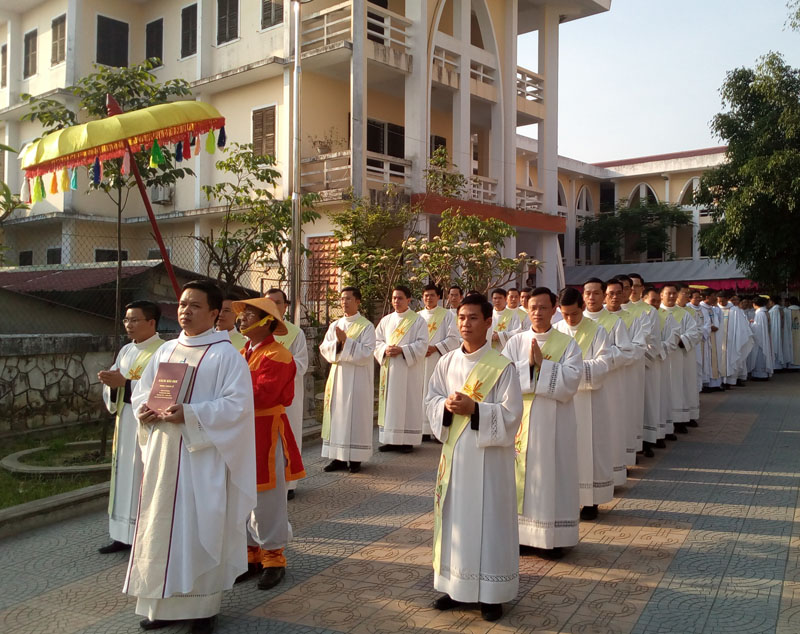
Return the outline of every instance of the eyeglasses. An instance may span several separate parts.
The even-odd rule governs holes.
[[[125,325],[131,324],[132,326],[141,321],[148,321],[147,319],[133,318],[124,318],[121,322]]]

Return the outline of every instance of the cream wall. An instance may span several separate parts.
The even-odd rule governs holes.
[[[332,126],[337,136],[344,140],[345,146],[348,141],[349,114],[350,110],[349,91],[349,83],[337,80],[325,75],[303,70],[303,77],[301,113],[302,121],[302,132],[301,145],[303,158],[315,156],[316,152],[310,138],[318,138],[327,135]],[[343,151],[346,147],[341,147],[337,149]]]
[[[51,65],[52,36],[51,27],[52,20],[66,13],[67,2],[63,0],[50,0],[22,14],[20,21],[20,35],[19,68],[8,67],[9,79],[15,74],[20,78],[20,91],[24,93],[39,94],[48,90],[55,86],[64,86],[66,75],[66,62],[61,62],[56,65]],[[24,59],[24,35],[33,29],[37,29],[37,70],[35,74],[27,79],[22,79]]]

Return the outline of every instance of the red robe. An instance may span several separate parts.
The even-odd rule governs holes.
[[[272,490],[276,485],[276,448],[279,437],[283,445],[283,453],[286,460],[285,473],[286,481],[297,480],[306,476],[300,453],[284,409],[291,404],[294,397],[294,378],[297,370],[291,353],[271,335],[255,347],[249,341],[242,352],[250,368],[253,386],[255,415],[255,439],[257,491]]]

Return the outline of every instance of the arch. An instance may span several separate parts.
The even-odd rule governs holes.
[[[700,177],[693,177],[687,181],[682,190],[678,201],[679,205],[686,206],[694,206],[694,193],[699,186],[700,181]]]
[[[496,59],[497,51],[495,33],[491,16],[485,0],[471,0],[471,24],[478,28],[481,42],[480,46],[474,44],[483,50],[494,55],[499,71],[499,60]]]
[[[660,201],[651,186],[643,182],[636,185],[631,192],[628,198],[628,206],[631,207],[641,204],[640,193],[643,186],[645,188],[646,196],[646,203],[657,203]]]
[[[560,180],[558,180],[557,197],[557,207],[567,207],[568,203],[566,193],[564,188]]]
[[[583,212],[586,213],[594,213],[594,205],[590,190],[585,184],[581,189],[578,194],[576,206],[576,211],[579,213]]]

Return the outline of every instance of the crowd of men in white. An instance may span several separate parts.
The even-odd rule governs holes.
[[[581,289],[494,289],[490,298],[452,286],[445,299],[435,286],[424,287],[422,311],[411,310],[412,291],[398,285],[391,294],[393,311],[375,327],[360,312],[360,289],[346,286],[340,293],[343,317],[331,323],[319,348],[330,369],[324,392],[321,455],[330,459],[324,470],[357,473],[373,453],[375,359],[378,365],[377,418],[380,452],[410,453],[426,439],[443,443],[434,493],[433,586],[443,593],[433,604],[442,611],[466,603],[479,603],[483,619],[494,621],[518,591],[520,553],[556,558],[579,541],[579,520],[593,520],[627,478],[627,469],[698,424],[701,392],[723,390],[800,366],[800,307],[794,297],[783,308],[777,299],[755,296],[752,308],[727,292],[676,284],[646,287],[638,274],[608,280],[588,279]],[[158,629],[176,620],[195,619],[193,632],[212,632],[222,593],[247,569],[247,522],[256,503],[253,388],[245,357],[235,351],[245,345],[219,290],[202,283],[189,283],[181,296],[178,312],[183,331],[177,340],[165,344],[157,335],[158,312],[148,301],[129,305],[125,321],[130,340],[111,369],[101,373],[109,409],[117,412],[110,518],[111,543],[101,553],[132,548],[128,576],[140,575],[125,591],[137,597],[142,629]],[[196,366],[192,390],[184,403],[158,418],[145,405],[158,364],[168,359]],[[142,546],[140,482],[149,483],[148,495],[163,501],[163,510],[148,521],[164,524],[169,544]],[[292,353],[296,370],[294,404],[302,403],[302,375],[309,364],[303,331],[286,322],[290,334],[273,337]],[[288,405],[285,410],[299,445],[302,438],[302,410]],[[288,306],[281,290],[269,291],[271,312],[281,316]],[[280,554],[291,536],[291,526],[270,547]],[[288,526],[285,499],[272,523]],[[161,563],[140,560],[144,552],[164,551]],[[207,527],[212,520],[222,527],[213,535]]]

